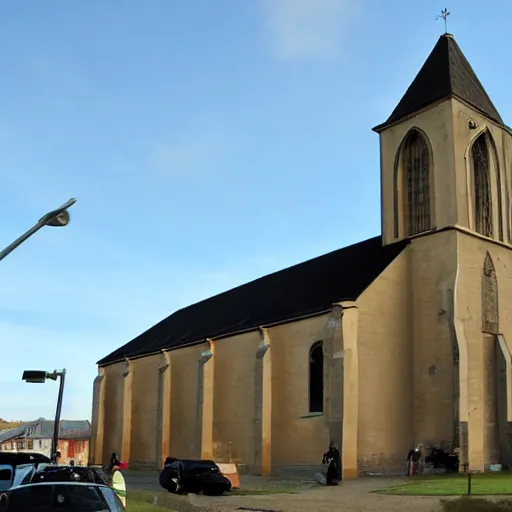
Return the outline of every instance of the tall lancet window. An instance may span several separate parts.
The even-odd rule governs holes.
[[[324,365],[323,342],[316,342],[311,346],[309,353],[309,411],[313,413],[323,413],[323,405],[324,389],[323,385],[324,377]]]
[[[481,134],[475,141],[471,150],[473,173],[474,222],[475,230],[479,233],[492,238],[493,232],[492,209],[492,200],[491,189],[489,152],[486,140],[485,134]]]
[[[422,135],[417,130],[412,130],[405,141],[402,152],[402,164],[404,184],[404,230],[406,235],[412,235],[430,230],[431,228],[430,182],[429,181],[430,161],[428,147]]]

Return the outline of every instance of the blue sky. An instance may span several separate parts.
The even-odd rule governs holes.
[[[165,0],[109,2],[102,0],[28,0],[2,4],[0,20],[0,60],[2,67],[2,99],[0,106],[1,245],[7,245],[47,211],[76,195],[69,228],[42,230],[1,263],[0,336],[2,349],[0,417],[14,420],[53,416],[57,385],[24,385],[19,378],[24,368],[68,368],[68,377],[63,416],[70,419],[89,417],[96,361],[178,308],[260,276],[379,233],[380,227],[378,137],[370,129],[387,118],[444,29],[435,17],[445,5],[436,1],[326,0]],[[511,0],[494,0],[491,12],[474,0],[451,0],[449,26],[505,120],[512,122],[508,33],[512,16]]]

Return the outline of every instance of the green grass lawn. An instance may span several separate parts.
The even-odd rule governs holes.
[[[156,493],[149,491],[132,491],[128,492],[127,499],[127,512],[169,512],[170,509],[166,507],[158,506],[153,505],[153,498]]]
[[[417,476],[409,479],[398,485],[376,491],[379,493],[397,495],[438,496],[447,496],[466,495],[468,488],[468,480],[466,475],[430,475],[428,476]],[[497,473],[493,474],[488,473],[472,475],[471,495],[512,495],[512,473]]]
[[[144,502],[142,501],[132,500],[127,502],[127,512],[169,512],[170,509],[158,506],[156,506],[151,503]]]

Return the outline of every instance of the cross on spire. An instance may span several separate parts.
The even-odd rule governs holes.
[[[449,33],[447,31],[447,18],[451,13],[447,10],[446,6],[436,18],[436,20],[441,19],[445,20],[444,21],[445,29],[445,33]]]

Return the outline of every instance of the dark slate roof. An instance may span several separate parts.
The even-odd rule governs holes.
[[[83,438],[91,437],[91,426],[88,420],[62,420],[60,423],[59,437],[64,439]],[[39,422],[38,426],[32,434],[27,437],[44,438],[51,438],[53,434],[54,421],[48,420],[43,420]]]
[[[383,247],[382,238],[378,236],[324,255],[263,277],[195,304],[179,310],[137,337],[99,361],[98,365],[107,365],[129,357],[140,356],[203,341],[207,338],[213,338],[253,329],[261,326],[327,311],[337,301],[354,300],[367,288],[407,245],[407,240]]]
[[[11,429],[0,431],[0,443],[8,441],[12,439],[50,439],[53,435],[53,431],[54,421],[42,419],[41,418],[35,421],[24,423],[23,425]],[[59,437],[62,439],[70,439],[77,438],[81,439],[91,437],[91,426],[88,420],[62,420],[60,423]]]
[[[0,443],[2,443],[23,436],[26,430],[28,425],[24,425],[20,426],[0,431]]]
[[[466,102],[480,112],[503,126],[503,121],[468,61],[452,35],[444,34],[439,39],[436,45],[395,109],[385,123],[374,128],[377,131],[438,101],[450,97],[456,97]]]

